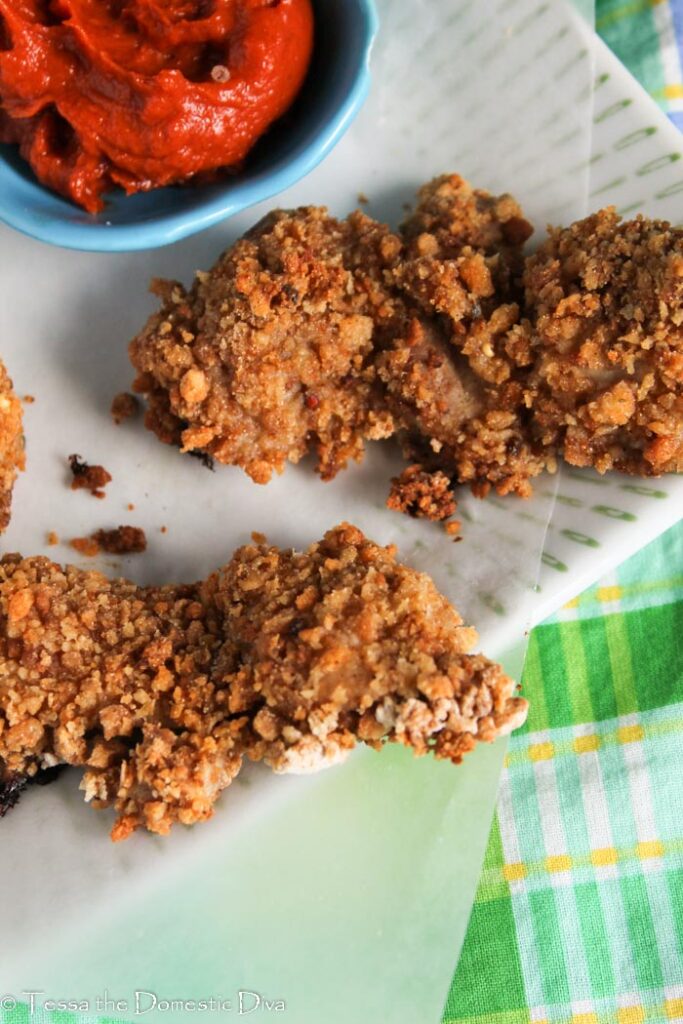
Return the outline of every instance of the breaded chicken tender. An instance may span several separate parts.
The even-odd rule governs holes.
[[[17,473],[25,468],[25,457],[23,433],[23,415],[21,403],[16,395],[4,364],[0,360],[0,532],[7,528],[10,521],[12,494]]]
[[[5,556],[0,563],[0,783],[9,791],[42,769],[65,763],[85,768],[82,787],[95,808],[114,806],[118,814],[111,837],[122,840],[140,826],[164,835],[175,822],[190,824],[211,817],[216,799],[237,774],[244,758],[265,762],[277,772],[309,772],[339,761],[360,741],[375,747],[393,741],[456,763],[480,741],[492,741],[525,721],[526,701],[514,695],[515,686],[498,665],[471,651],[477,638],[428,577],[397,563],[394,549],[377,546],[354,527],[343,523],[302,554],[258,543],[241,548],[224,568],[195,585],[146,588],[71,567],[63,569],[44,557]]]
[[[556,446],[570,464],[646,476],[683,470],[683,229],[641,217],[623,222],[610,207],[564,229],[552,229],[549,238],[527,262],[524,274],[527,309],[533,324],[532,362],[529,371],[534,436],[545,446]]]
[[[417,208],[401,229],[406,244],[401,261],[392,271],[392,278],[416,311],[378,359],[379,374],[386,385],[392,411],[404,434],[405,453],[429,472],[442,471],[456,483],[468,483],[481,496],[493,485],[500,493],[530,493],[529,478],[538,474],[552,459],[552,454],[531,445],[523,379],[519,369],[529,356],[529,330],[520,310],[521,291],[518,280],[523,264],[522,247],[533,231],[515,200],[509,195],[497,197],[475,189],[457,175],[438,177],[420,190]]]
[[[139,375],[133,388],[148,396],[147,424],[162,440],[179,445],[183,451],[201,451],[224,463],[240,466],[258,483],[265,483],[289,461],[296,463],[311,449],[317,453],[317,467],[323,479],[330,479],[352,459],[362,458],[364,440],[388,437],[394,430],[392,417],[379,398],[373,357],[377,333],[393,313],[391,293],[383,285],[383,272],[397,260],[402,243],[388,229],[359,212],[342,221],[330,217],[324,208],[310,207],[291,212],[275,211],[228,250],[209,273],[199,273],[189,292],[176,282],[156,282],[164,306],[130,344],[131,359]]]

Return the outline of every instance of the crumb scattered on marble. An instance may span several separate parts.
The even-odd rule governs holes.
[[[77,490],[82,489],[87,490],[95,497],[101,499],[105,497],[104,487],[113,479],[111,475],[102,465],[90,465],[77,454],[71,454],[68,459],[73,478],[71,484],[71,490]]]
[[[127,392],[121,392],[116,395],[112,401],[111,406],[111,414],[115,423],[119,425],[126,420],[135,416],[139,408],[139,401],[134,395]]]
[[[80,554],[86,557],[96,557],[100,551],[99,543],[92,537],[79,537],[70,539],[69,545]]]
[[[121,525],[116,528],[109,530],[98,530],[92,535],[92,539],[98,544],[99,548],[109,554],[131,554],[144,552],[148,546],[145,532],[142,528],[128,525]]]

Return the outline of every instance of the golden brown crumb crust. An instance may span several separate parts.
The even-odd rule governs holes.
[[[390,494],[387,500],[387,507],[393,510],[403,512],[413,517],[439,521],[450,518],[455,512],[457,507],[450,478],[439,470],[429,473],[418,463],[406,468],[398,477],[393,479]]]
[[[409,457],[424,460],[426,470],[440,469],[455,482],[468,483],[481,496],[493,485],[501,494],[513,492],[523,495],[530,493],[529,479],[553,461],[553,450],[543,451],[530,440],[522,367],[528,362],[528,327],[519,310],[522,294],[518,279],[523,265],[523,245],[533,231],[511,195],[496,196],[474,189],[458,175],[443,175],[421,188],[416,209],[402,228],[405,244],[403,259],[394,271],[395,280],[420,310],[377,361],[397,420],[407,431]]]
[[[175,282],[156,282],[164,306],[130,345],[130,355],[138,374],[133,389],[148,396],[146,423],[162,440],[179,445],[183,451],[201,450],[220,462],[241,466],[256,482],[264,483],[288,461],[297,462],[312,448],[317,454],[317,470],[328,480],[351,459],[361,459],[364,439],[388,437],[393,431],[392,417],[379,400],[373,360],[375,330],[392,313],[390,296],[381,284],[382,270],[396,259],[401,243],[388,229],[358,212],[341,222],[329,216],[324,208],[310,207],[291,212],[275,211],[226,252],[209,273],[199,273],[189,293]]]
[[[8,526],[11,514],[12,492],[17,473],[25,468],[25,456],[23,432],[23,413],[21,403],[14,391],[12,382],[3,363],[0,360],[0,533]]]
[[[683,470],[683,230],[661,221],[651,221],[641,217],[623,222],[610,207],[564,229],[551,230],[548,241],[527,261],[524,277],[527,304],[534,323],[530,388],[533,399],[533,430],[542,443],[560,448],[566,460],[577,466],[593,466],[602,472],[611,469],[644,476]]]
[[[197,585],[147,588],[69,567],[63,569],[46,559],[5,556],[0,565],[0,773],[11,779],[63,762],[85,768],[82,789],[96,807],[114,806],[119,813],[112,837],[122,839],[139,826],[165,834],[175,821],[188,824],[210,817],[217,796],[236,775],[244,757],[267,762],[275,771],[312,771],[338,760],[360,740],[375,746],[390,740],[457,763],[478,742],[506,733],[525,720],[526,704],[499,666],[470,651],[477,638],[427,577],[397,563],[393,549],[376,546],[354,527],[342,523],[303,554],[254,543],[238,550],[227,566]]]
[[[523,248],[532,230],[516,200],[475,189],[457,175],[442,175],[420,189],[416,209],[396,234],[359,212],[340,222],[318,208],[274,212],[223,256],[211,272],[199,276],[189,293],[173,283],[160,286],[166,305],[130,346],[139,375],[135,387],[149,396],[148,424],[164,439],[241,466],[260,482],[315,447],[321,476],[330,478],[352,458],[361,458],[364,440],[399,433],[405,454],[427,474],[442,473],[453,485],[467,483],[478,496],[493,487],[501,494],[530,495],[532,479],[563,457],[571,463],[647,475],[683,469],[683,442],[679,426],[683,409],[683,247],[681,229],[641,218],[624,223],[608,208],[565,229],[554,229],[536,254],[525,260]],[[393,490],[390,507],[415,508]]]

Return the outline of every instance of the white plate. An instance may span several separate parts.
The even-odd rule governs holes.
[[[235,996],[241,987],[287,1001],[288,1022],[438,1021],[467,921],[492,814],[504,745],[479,751],[461,768],[414,761],[406,751],[366,752],[315,780],[276,779],[255,769],[223,796],[213,822],[163,841],[140,835],[115,848],[106,839],[110,818],[84,807],[72,773],[50,789],[32,791],[0,826],[0,993],[44,989],[41,997],[90,1000],[91,1013],[134,1018],[134,989],[181,999]],[[570,473],[540,483],[533,502],[464,499],[465,541],[454,546],[437,527],[415,523],[384,509],[387,482],[397,463],[389,447],[376,446],[365,463],[323,486],[305,466],[290,468],[264,491],[236,470],[221,467],[215,475],[160,444],[138,425],[113,426],[107,413],[112,395],[131,383],[125,345],[154,305],[144,290],[150,276],[191,277],[264,211],[257,210],[171,249],[127,256],[86,255],[49,249],[2,228],[1,350],[19,391],[37,397],[25,412],[29,468],[16,487],[14,517],[2,547],[66,560],[70,550],[44,546],[48,530],[67,538],[127,522],[145,526],[150,541],[148,553],[99,567],[144,581],[195,579],[214,568],[255,529],[281,544],[306,545],[339,520],[351,518],[381,542],[397,541],[403,557],[431,573],[481,631],[484,649],[500,655],[521,640],[528,621],[540,618],[676,520],[683,480],[641,482]],[[613,202],[675,219],[683,183],[678,136],[642,91],[560,0],[416,0],[408,6],[382,0],[383,29],[375,60],[375,86],[367,107],[343,143],[314,174],[280,199],[283,205],[323,201],[340,214],[355,205],[360,190],[370,196],[370,212],[396,222],[418,183],[443,170],[458,170],[488,189],[513,191],[536,223],[572,220],[591,207]],[[65,457],[73,451],[106,466],[115,477],[104,503],[68,490]],[[105,988],[129,1010],[97,1007]],[[552,512],[539,589],[534,590],[547,520]],[[168,1022],[188,1019],[181,1009],[157,1014]],[[592,102],[593,59],[600,83]]]

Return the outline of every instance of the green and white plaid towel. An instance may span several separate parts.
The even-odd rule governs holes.
[[[454,979],[444,1021],[474,1024],[639,1024],[644,1021],[683,1021],[683,799],[681,781],[683,758],[683,660],[679,643],[683,630],[683,527],[676,527],[532,633],[523,685],[531,704],[528,724],[511,739],[496,816],[464,951]]]
[[[683,129],[683,0],[596,0],[596,28],[604,39],[659,104],[667,111],[673,122]]]
[[[449,1024],[614,1024],[683,1021],[683,524],[679,525],[532,633],[523,684],[531,705],[527,726],[512,737],[490,842],[463,953],[454,978],[443,1020]],[[597,0],[597,30],[683,130],[683,0]]]

